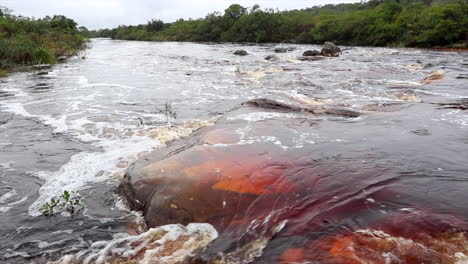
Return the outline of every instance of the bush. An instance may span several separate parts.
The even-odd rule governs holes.
[[[17,17],[1,9],[3,14],[0,18],[0,69],[9,70],[25,65],[48,64],[56,63],[58,57],[75,55],[77,51],[86,47],[87,39],[80,32],[77,28],[76,22],[64,16],[45,17],[44,19],[32,19],[25,17]]]
[[[179,20],[174,23],[161,24],[161,20],[152,20],[145,25],[131,26],[121,26],[112,30],[111,37],[115,39],[142,40],[213,41],[238,42],[281,42],[294,40],[300,43],[311,43],[322,44],[326,41],[332,41],[342,45],[383,46],[413,46],[426,47],[466,43],[466,37],[468,33],[468,6],[465,1],[444,0],[405,1],[389,0],[373,0],[350,4],[327,5],[302,10],[282,11],[267,9],[263,10],[256,6],[249,9],[236,4],[232,5],[222,14],[218,12],[207,15],[204,19],[192,20]],[[109,36],[108,31],[94,32],[99,36]]]

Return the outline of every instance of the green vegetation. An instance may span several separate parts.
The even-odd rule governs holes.
[[[74,55],[80,50],[86,47],[87,39],[77,28],[76,22],[64,16],[60,16],[46,17],[42,19],[35,19],[19,16],[12,15],[10,10],[0,7],[0,77],[10,71],[16,70],[21,67],[39,64],[52,64],[67,57]]]
[[[157,108],[158,113],[164,114],[167,123],[170,124],[177,119],[177,114],[175,110],[170,103],[166,103],[164,106],[164,109],[159,109]]]
[[[164,23],[159,20],[152,20],[145,25],[129,26],[120,26],[112,30],[108,29],[88,32],[89,37],[111,37],[115,39],[161,41],[245,42],[263,43],[268,42],[290,42],[323,44],[326,40],[342,45],[427,47],[457,45],[466,48],[468,36],[468,4],[463,0],[373,0],[365,2],[349,4],[328,5],[301,10],[281,11],[270,9],[261,9],[257,4],[249,9],[236,4],[232,5],[222,14],[218,12],[211,13],[202,19],[192,20],[185,20],[181,19],[173,23]]]
[[[81,198],[77,192],[70,192],[65,190],[62,195],[57,198],[55,197],[51,198],[49,202],[44,203],[39,210],[43,215],[47,216],[51,216],[58,213],[63,212],[67,212],[73,214],[83,209],[84,205]]]

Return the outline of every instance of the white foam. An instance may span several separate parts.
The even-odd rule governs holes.
[[[11,207],[9,206],[2,206],[4,207],[0,207],[0,211],[1,213],[5,213],[11,209]]]
[[[146,137],[130,137],[130,138],[97,142],[97,145],[101,146],[104,150],[103,152],[81,152],[71,157],[70,161],[61,167],[58,171],[52,172],[43,171],[36,173],[36,176],[46,181],[39,190],[39,197],[29,208],[29,214],[35,216],[40,215],[39,208],[45,202],[49,201],[52,197],[60,195],[64,190],[73,191],[79,190],[91,183],[95,183],[105,181],[111,178],[114,173],[123,170],[116,167],[121,160],[134,160],[139,153],[147,151],[159,145],[159,141]]]
[[[175,263],[179,263],[196,251],[205,247],[212,241],[218,237],[218,233],[214,227],[208,224],[200,223],[192,223],[186,226],[178,225],[168,225],[150,229],[142,234],[137,235],[119,234],[115,235],[113,240],[109,241],[99,241],[92,244],[89,249],[77,253],[73,255],[68,255],[62,258],[58,263],[66,264],[78,262],[84,264],[93,263],[97,264],[114,262],[118,262],[131,259],[133,263],[139,263],[143,264],[156,263],[164,264]]]
[[[297,116],[293,114],[292,114],[273,112],[252,112],[254,113],[243,114],[233,117],[229,117],[226,119],[231,120],[244,120],[248,121],[253,122],[271,119],[278,118],[294,118]]]
[[[20,115],[26,117],[34,117],[28,112],[27,112],[21,103],[4,103],[2,104],[6,111],[15,114]]]
[[[0,203],[4,203],[12,197],[16,195],[17,193],[15,189],[11,189],[10,191],[6,193],[1,196],[0,197]]]

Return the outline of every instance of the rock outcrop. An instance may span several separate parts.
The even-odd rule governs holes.
[[[278,56],[274,55],[269,55],[267,56],[263,59],[270,61],[278,61],[280,58]]]
[[[304,52],[302,56],[306,57],[309,56],[316,56],[321,55],[321,52],[317,50],[308,50]]]
[[[442,259],[451,264],[455,264],[455,253],[468,255],[466,232],[468,225],[458,218],[417,211],[394,211],[382,205],[406,202],[394,200],[402,194],[400,184],[394,189],[389,188],[398,176],[391,172],[393,166],[384,159],[380,166],[391,166],[375,168],[369,161],[377,156],[351,145],[341,143],[342,139],[334,140],[332,134],[343,136],[353,132],[349,125],[360,113],[335,106],[330,102],[300,103],[293,104],[267,99],[255,99],[222,116],[215,125],[202,128],[185,138],[173,141],[136,161],[127,172],[118,192],[126,197],[131,208],[142,211],[149,228],[170,224],[209,223],[215,227],[219,235],[202,254],[196,255],[191,263],[249,263],[259,257],[259,263],[319,262],[324,263],[359,263],[350,261],[357,256],[370,263],[385,263],[384,254],[391,253],[401,260],[412,259],[415,251],[423,254],[425,263]],[[371,147],[382,151],[382,141]],[[439,245],[448,245],[454,250],[444,251]],[[363,140],[358,132],[351,141]],[[317,126],[327,126],[319,134]],[[347,128],[339,125],[341,121],[348,124]],[[319,125],[318,118],[326,120]]]
[[[337,57],[340,55],[341,51],[341,49],[331,42],[325,42],[323,46],[321,51],[321,55],[329,57]]]
[[[275,48],[275,53],[284,53],[288,52],[288,49],[286,48]]]
[[[234,55],[243,56],[245,56],[249,54],[246,50],[237,50],[233,52]]]

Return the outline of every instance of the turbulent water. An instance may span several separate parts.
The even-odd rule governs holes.
[[[13,74],[0,80],[0,240],[0,263],[45,263],[71,253],[90,251],[94,242],[121,239],[124,233],[139,234],[138,213],[127,211],[114,193],[125,169],[143,153],[162,146],[165,141],[189,134],[194,129],[211,123],[213,118],[251,99],[266,98],[310,106],[328,104],[363,112],[361,116],[353,119],[333,118],[314,134],[295,135],[295,147],[300,148],[306,144],[317,144],[317,152],[332,159],[344,155],[356,170],[389,165],[376,163],[369,164],[361,159],[375,145],[384,145],[385,149],[374,149],[369,160],[392,162],[415,183],[405,193],[415,193],[414,199],[423,199],[421,193],[438,198],[431,207],[434,211],[457,215],[465,224],[468,218],[468,82],[468,54],[464,52],[439,51],[415,49],[365,48],[355,47],[346,49],[340,57],[313,61],[300,61],[296,59],[306,49],[320,49],[316,46],[288,45],[296,50],[280,54],[277,61],[263,60],[279,45],[242,46],[227,44],[161,43],[116,41],[97,38],[84,55],[48,69]],[[42,204],[66,190],[79,191],[87,207],[82,214],[45,217],[38,210]],[[160,112],[168,102],[177,113],[176,126],[167,126],[167,116]],[[346,132],[346,123],[351,121],[361,138],[358,145]],[[418,149],[397,142],[407,142],[410,136],[416,141],[427,141],[426,149]],[[168,232],[190,234],[198,225],[192,225],[186,230],[166,226]],[[247,115],[243,118],[253,122],[267,118],[285,117],[270,115]],[[233,50],[244,48],[251,54],[243,57],[232,55]],[[379,187],[399,185],[397,180],[379,181]],[[201,224],[198,229],[205,230],[214,240],[217,232]],[[401,200],[399,206],[404,209],[406,201]],[[353,160],[351,147],[358,158]],[[316,117],[318,123],[327,117]],[[341,145],[348,153],[340,152]]]

